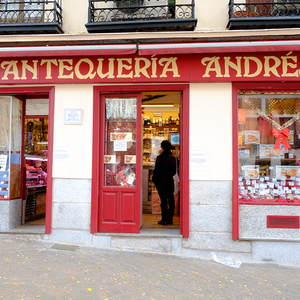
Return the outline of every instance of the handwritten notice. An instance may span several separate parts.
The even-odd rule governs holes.
[[[114,149],[115,153],[117,151],[127,151],[127,141],[121,140],[117,141],[114,141]]]
[[[69,152],[67,152],[67,146],[65,145],[56,145],[54,146],[53,155],[53,164],[56,165],[70,165],[71,163],[71,156]]]
[[[190,151],[190,169],[195,170],[207,170],[209,167],[208,157],[204,155],[204,149],[202,148],[191,148]]]

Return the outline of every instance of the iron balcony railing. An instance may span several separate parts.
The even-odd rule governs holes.
[[[244,18],[242,19],[249,18],[255,18],[259,19],[262,18],[268,18],[270,19],[289,17],[289,18],[294,17],[300,17],[300,1],[282,0],[276,0],[268,2],[269,1],[261,1],[257,0],[257,3],[237,3],[236,4],[234,0],[230,0],[229,9],[229,19]]]
[[[0,23],[4,25],[5,24],[27,24],[25,25],[41,23],[45,24],[53,23],[57,24],[62,29],[62,9],[61,0],[32,0],[34,1],[27,0],[23,1],[1,0],[0,3]]]
[[[179,20],[194,19],[194,0],[184,0],[177,4],[175,0],[103,0],[89,0],[89,23],[123,22],[130,21],[165,20]]]

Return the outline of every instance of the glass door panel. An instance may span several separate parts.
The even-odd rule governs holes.
[[[105,98],[105,127],[104,168],[105,172],[104,181],[104,186],[135,187],[136,183],[137,136],[137,98]]]

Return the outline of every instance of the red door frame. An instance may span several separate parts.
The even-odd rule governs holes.
[[[51,234],[52,214],[52,174],[53,152],[53,143],[54,121],[54,95],[55,89],[53,86],[41,87],[33,87],[28,86],[24,87],[0,88],[0,95],[2,96],[6,95],[19,97],[26,94],[37,93],[48,93],[49,97],[49,108],[48,131],[48,150],[47,183],[46,202],[45,225],[45,234]],[[21,164],[21,170],[23,170],[24,164],[24,160],[22,157]],[[24,120],[25,110],[25,106],[23,103],[23,122]],[[21,193],[22,202],[23,204],[23,193]],[[22,135],[22,139],[23,141],[24,132]],[[24,125],[21,129],[23,130]],[[22,181],[21,184],[22,187]]]
[[[278,91],[294,91],[299,90],[300,83],[295,82],[247,82],[243,83],[233,83],[232,86],[232,136],[233,151],[232,152],[233,158],[232,191],[232,240],[239,240],[239,203],[238,194],[239,190],[238,181],[238,121],[238,91],[243,90],[269,92],[277,90]]]
[[[100,139],[100,93],[119,93],[135,93],[153,91],[181,91],[182,93],[181,109],[180,114],[180,132],[185,134],[181,134],[180,149],[181,154],[180,183],[180,231],[184,238],[189,238],[189,156],[189,85],[185,84],[178,84],[174,85],[168,84],[170,85],[129,85],[107,86],[94,86],[93,105],[93,110],[94,114],[93,121],[93,146],[92,161],[94,162],[92,166],[92,190],[91,213],[91,233],[98,233],[98,217],[99,207],[98,203],[99,195],[100,163],[100,151],[99,147]]]

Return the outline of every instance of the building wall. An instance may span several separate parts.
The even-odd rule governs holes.
[[[231,83],[195,83],[190,85],[190,149],[198,149],[203,150],[203,154],[208,160],[207,168],[204,165],[203,169],[194,169],[192,163],[190,166],[190,180],[232,180],[232,96]]]
[[[78,33],[82,34],[82,33],[86,34],[87,32],[85,25],[88,21],[88,1],[76,0],[64,0],[63,3],[63,30],[65,34],[71,34]]]
[[[4,232],[17,227],[21,225],[21,199],[15,199],[17,200],[5,201],[0,201],[0,232]]]
[[[225,30],[228,20],[228,0],[212,0],[210,1],[195,1],[195,16],[198,20],[196,31],[201,30]],[[63,0],[63,30],[65,34],[73,34],[77,33],[82,34],[87,34],[87,31],[85,25],[88,21],[88,1],[76,0]],[[179,4],[187,2],[185,1],[178,1]],[[101,2],[101,7],[106,4]],[[156,0],[154,5],[158,5]],[[148,2],[148,0],[144,0]]]
[[[58,149],[69,156],[69,160],[56,159],[54,155],[53,168],[53,178],[84,179],[91,179],[92,161],[92,146],[93,102],[93,85],[69,85],[56,85],[55,90],[54,138],[54,154],[57,154]],[[82,125],[64,125],[64,109],[77,108],[83,109],[83,121]]]
[[[228,22],[228,10],[229,12],[228,0],[222,0],[200,1],[195,0],[195,16],[198,20],[196,28],[196,31],[201,30],[225,30]]]
[[[92,154],[92,142],[93,104],[93,85],[57,85],[55,88],[54,140],[53,172],[52,223],[52,229],[61,229],[86,231],[90,231],[91,213],[91,186]],[[71,108],[78,108],[83,109],[83,120],[82,125],[64,125],[64,111]],[[61,159],[59,155],[66,155],[66,159]]]

